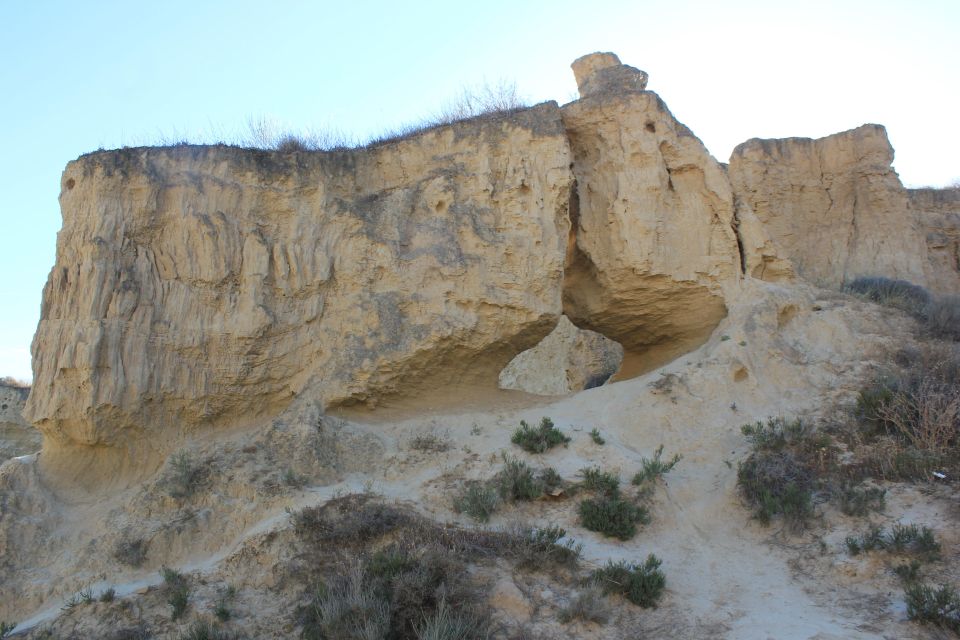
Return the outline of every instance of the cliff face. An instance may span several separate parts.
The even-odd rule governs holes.
[[[33,453],[40,449],[40,436],[21,415],[30,390],[29,388],[0,380],[0,463],[12,457]]]
[[[778,140],[751,139],[735,149],[729,162],[729,176],[739,204],[747,215],[755,215],[773,242],[773,252],[791,261],[798,274],[815,283],[825,286],[838,286],[859,276],[882,276],[907,280],[919,284],[927,284],[927,249],[919,223],[910,213],[907,193],[891,166],[893,151],[883,126],[865,125],[856,129],[819,139],[793,138]]]
[[[943,189],[914,189],[908,191],[910,206],[924,236],[928,255],[927,274],[927,284],[934,291],[945,293],[960,294],[960,188],[955,187]]]
[[[201,424],[244,423],[277,414],[297,394],[309,391],[324,406],[375,399],[392,393],[411,392],[412,385],[441,370],[447,384],[491,378],[519,351],[535,345],[558,322],[568,221],[571,158],[556,104],[546,104],[517,114],[476,120],[371,149],[339,153],[274,153],[216,147],[137,149],[98,153],[73,161],[64,172],[61,203],[65,223],[58,239],[57,262],[45,289],[42,317],[33,345],[35,389],[25,412],[51,442],[114,446],[147,440],[143,432],[172,429],[181,433]]]

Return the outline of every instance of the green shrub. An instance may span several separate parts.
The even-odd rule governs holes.
[[[110,587],[102,592],[99,598],[100,602],[108,603],[114,601],[116,596],[116,592],[114,588]]]
[[[505,500],[511,501],[520,500],[533,500],[543,495],[544,489],[544,484],[535,474],[533,469],[523,461],[504,456],[504,466],[494,479],[499,491],[500,496]]]
[[[662,461],[663,445],[660,445],[654,454],[653,459],[641,458],[642,469],[633,477],[632,482],[635,486],[653,482],[670,472],[681,459],[680,455],[676,454],[667,462]]]
[[[846,545],[851,555],[877,550],[886,550],[896,553],[907,553],[917,556],[924,561],[933,561],[939,558],[941,548],[931,528],[924,526],[895,524],[887,534],[882,527],[873,525],[858,537],[850,536],[846,538]]]
[[[173,454],[168,462],[168,468],[163,483],[169,495],[174,498],[183,499],[190,497],[198,490],[204,479],[204,470],[200,463],[195,461],[189,453],[184,451]]]
[[[390,628],[390,602],[376,589],[372,588],[360,566],[356,566],[345,575],[336,577],[329,586],[318,589],[315,599],[311,605],[313,614],[304,628],[303,637],[320,640],[328,638],[335,638],[345,640],[368,640],[385,638]]]
[[[911,560],[909,563],[896,566],[893,570],[903,583],[908,584],[917,582],[920,577],[921,563],[916,560]]]
[[[164,566],[161,570],[161,574],[163,578],[163,591],[167,599],[167,603],[171,608],[171,620],[179,620],[185,613],[189,603],[190,589],[189,583],[187,577],[181,573],[173,569]]]
[[[544,527],[530,528],[523,528],[514,532],[516,552],[518,556],[518,563],[522,566],[542,567],[546,565],[562,565],[571,566],[577,564],[583,547],[572,540],[561,541],[567,534],[566,530],[556,525],[549,525]]]
[[[479,522],[487,522],[500,504],[499,491],[486,483],[474,481],[467,484],[462,491],[454,500],[454,509],[459,513],[465,513],[470,517]]]
[[[570,442],[570,438],[563,434],[559,429],[555,427],[551,419],[547,417],[543,417],[538,427],[531,427],[526,421],[521,421],[520,426],[514,433],[511,439],[512,443],[531,453],[543,453],[553,447],[561,444],[565,445]]]
[[[655,608],[665,587],[665,576],[660,569],[661,561],[651,553],[643,564],[632,564],[621,561],[616,563],[611,561],[604,567],[597,570],[592,574],[592,578],[606,594],[619,593],[632,603],[644,608]]]
[[[219,595],[214,610],[214,615],[222,622],[226,622],[232,617],[232,613],[229,607],[230,602],[236,597],[236,589],[231,585],[219,590]]]
[[[866,516],[872,511],[883,511],[885,507],[885,498],[886,490],[878,487],[858,487],[847,484],[841,487],[836,495],[841,511],[848,516]]]
[[[927,305],[925,311],[926,329],[933,337],[947,340],[960,341],[960,296],[952,296],[934,297]]]
[[[8,622],[4,621],[0,621],[0,638],[6,637],[16,626],[16,623]]]
[[[648,524],[650,520],[647,508],[616,496],[604,496],[597,499],[584,499],[579,506],[580,523],[588,530],[599,532],[607,536],[627,540],[631,538],[636,534],[636,524]]]
[[[605,444],[605,439],[601,435],[597,428],[593,428],[589,433],[591,440],[596,444],[601,446]]]
[[[960,598],[954,588],[949,585],[944,585],[936,589],[926,585],[914,583],[907,586],[905,590],[905,596],[908,619],[924,624],[928,623],[946,628],[956,632],[960,631]]]
[[[580,471],[583,477],[582,486],[587,490],[599,492],[607,496],[617,496],[619,493],[619,477],[612,473],[604,471],[599,468],[596,467],[592,468],[585,468]]]

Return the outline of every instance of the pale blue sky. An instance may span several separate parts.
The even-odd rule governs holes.
[[[38,321],[42,286],[54,261],[60,172],[68,161],[89,150],[147,143],[166,137],[205,137],[243,132],[250,117],[269,117],[296,128],[336,128],[361,137],[423,117],[453,97],[461,87],[504,78],[515,81],[526,99],[569,101],[576,88],[568,64],[581,54],[606,49],[650,74],[650,85],[723,162],[736,144],[752,137],[819,136],[873,122],[885,124],[897,153],[895,165],[906,184],[944,184],[960,179],[958,113],[960,105],[960,1],[871,2],[616,2],[597,0],[534,2],[228,2],[70,2],[5,0],[0,7],[0,135],[0,215],[3,231],[0,235],[0,374],[29,378],[29,344]]]

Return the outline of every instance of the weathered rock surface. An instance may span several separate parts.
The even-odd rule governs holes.
[[[0,463],[9,458],[36,452],[40,449],[41,440],[40,433],[22,417],[22,412],[31,388],[0,380]]]
[[[298,394],[309,393],[325,406],[375,400],[395,392],[417,393],[416,384],[436,373],[447,385],[487,378],[495,388],[498,373],[515,354],[532,346],[551,331],[559,318],[571,182],[569,149],[556,103],[548,103],[511,115],[479,118],[367,149],[325,153],[277,153],[219,147],[150,148],[94,153],[69,164],[63,175],[61,198],[64,223],[58,238],[57,260],[44,291],[42,317],[33,345],[36,392],[24,412],[42,431],[48,444],[42,462],[53,464],[58,444],[137,448],[119,456],[134,466],[149,452],[162,453],[177,436],[201,425],[244,424],[277,414]]]
[[[925,238],[928,258],[927,269],[927,286],[937,293],[960,294],[960,188],[954,187],[943,189],[916,189],[908,190],[910,207],[920,226]]]
[[[732,154],[729,165],[729,175],[742,216],[754,215],[772,240],[771,254],[790,260],[799,275],[819,285],[836,287],[859,276],[885,276],[927,285],[927,247],[920,224],[910,213],[907,193],[892,168],[893,152],[884,128],[878,125],[865,125],[858,128],[819,139],[795,138],[776,140],[752,139],[738,146]],[[749,272],[758,276],[756,264]]]
[[[577,326],[596,331],[622,344],[633,364],[624,363],[628,370],[646,370],[702,343],[726,314],[723,289],[739,281],[741,260],[734,228],[733,196],[725,172],[688,128],[678,122],[655,92],[625,89],[622,83],[606,91],[600,74],[633,73],[630,68],[586,64],[598,61],[595,56],[576,62],[579,86],[588,88],[581,99],[563,107],[563,118],[573,151],[577,190],[570,208],[574,228],[569,245],[563,310]],[[638,88],[645,84],[645,74],[637,80]],[[613,63],[601,53],[599,62]]]
[[[598,333],[578,329],[563,315],[556,328],[536,346],[516,356],[499,375],[500,388],[520,390],[539,395],[561,395],[602,385],[616,373],[623,359],[623,350],[622,346]]]
[[[578,90],[581,97],[607,92],[628,91],[626,92],[642,91],[647,87],[648,75],[644,71],[622,64],[615,54],[607,52],[589,54],[575,60],[571,65],[578,85]]]

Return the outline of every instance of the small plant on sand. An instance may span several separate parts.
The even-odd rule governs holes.
[[[423,616],[422,622],[415,627],[417,640],[455,640],[488,638],[490,633],[488,621],[467,611],[458,611],[451,608],[447,603],[442,595],[437,609],[431,614]]]
[[[117,560],[122,563],[136,568],[142,565],[146,557],[148,546],[148,542],[141,538],[129,539],[124,538],[117,542],[114,548],[113,556]]]
[[[219,590],[219,595],[214,610],[214,614],[221,622],[225,622],[230,619],[232,614],[229,605],[236,595],[236,589],[232,586],[228,586]]]
[[[454,509],[459,513],[465,513],[478,522],[487,522],[500,504],[499,492],[496,488],[485,482],[473,481],[466,484],[463,490],[454,500]]]
[[[181,451],[172,455],[168,462],[168,468],[163,482],[169,495],[174,498],[183,499],[190,497],[199,489],[204,477],[204,469],[199,463],[195,461],[189,452]]]
[[[598,467],[592,468],[585,468],[580,471],[583,477],[582,485],[584,489],[601,493],[608,496],[615,496],[619,494],[619,487],[620,481],[618,476],[614,473],[602,470]]]
[[[931,624],[945,628],[955,632],[960,632],[960,597],[951,585],[945,585],[935,588],[925,585],[915,583],[907,586],[905,590],[905,596],[908,618],[921,624]]]
[[[867,515],[872,511],[882,512],[885,508],[885,502],[886,490],[878,487],[859,487],[846,484],[838,489],[834,497],[838,502],[841,510],[845,515],[862,517]]]
[[[647,485],[654,482],[672,470],[681,459],[680,454],[675,454],[670,460],[666,462],[662,460],[662,455],[664,447],[660,445],[655,452],[652,459],[642,458],[641,463],[642,469],[636,473],[632,480],[633,484],[638,486]]]
[[[114,601],[116,596],[116,592],[114,588],[110,587],[102,592],[99,598],[100,602],[108,603]]]
[[[941,547],[932,529],[926,526],[895,524],[888,533],[882,527],[874,525],[859,536],[848,536],[845,541],[848,550],[851,555],[855,555],[876,550],[886,550],[891,553],[912,555],[920,560],[928,562],[936,561],[940,557]]]
[[[236,640],[240,637],[236,634],[232,634],[217,628],[208,622],[204,621],[196,621],[190,626],[186,632],[180,634],[180,640]]]
[[[167,599],[167,603],[171,608],[171,619],[176,620],[180,619],[186,611],[189,602],[190,588],[187,577],[181,573],[173,569],[164,566],[161,570],[161,574],[163,578],[163,592]]]
[[[0,638],[4,638],[16,627],[16,623],[8,622],[4,621],[0,621]]]
[[[584,499],[579,506],[580,523],[588,530],[599,532],[607,536],[627,540],[631,538],[636,534],[637,524],[646,524],[650,522],[649,511],[645,506],[636,504],[617,495]]]
[[[443,433],[433,430],[415,435],[409,442],[409,448],[413,450],[430,453],[437,453],[447,451],[453,447],[448,433]]]
[[[605,445],[605,439],[601,435],[597,428],[593,428],[589,433],[590,438],[595,444],[600,445]]]
[[[621,561],[616,563],[611,561],[604,567],[593,572],[592,579],[606,594],[616,593],[621,595],[634,604],[644,608],[655,608],[665,587],[665,576],[660,569],[661,560],[651,553],[643,564],[634,564]]]
[[[498,488],[501,497],[505,500],[511,501],[520,500],[534,500],[544,494],[544,484],[531,467],[521,460],[510,458],[505,455],[503,457],[504,464],[500,472],[495,476],[494,481]]]
[[[561,444],[565,445],[570,442],[570,438],[565,435],[555,426],[550,418],[543,417],[538,427],[531,427],[526,421],[521,421],[520,426],[513,434],[511,441],[530,453],[543,453],[553,447]]]

